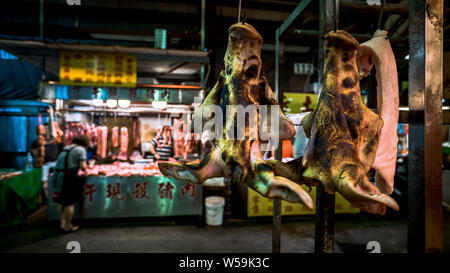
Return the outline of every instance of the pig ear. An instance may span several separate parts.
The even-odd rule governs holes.
[[[358,65],[360,78],[366,77],[370,72],[372,68],[373,64],[372,57],[373,52],[372,51],[369,47],[364,46],[360,46],[358,53],[357,61]]]

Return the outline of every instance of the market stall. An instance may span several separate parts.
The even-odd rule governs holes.
[[[38,207],[39,196],[41,192],[41,185],[42,169],[35,169],[27,171],[18,171],[14,169],[0,169],[0,227],[9,226],[14,226],[25,222],[27,216]]]
[[[116,218],[139,217],[172,216],[202,215],[202,195],[201,186],[173,179],[169,179],[159,175],[147,176],[143,177],[138,175],[134,176],[125,177],[117,175],[111,176],[88,176],[85,185],[84,199],[85,213],[79,218]],[[56,210],[56,204],[50,200],[49,203],[49,219],[54,220],[59,220]]]
[[[170,114],[155,111],[152,107],[146,105],[136,106],[137,101],[125,108],[109,107],[105,105],[98,107],[90,105],[77,105],[77,101],[63,101],[71,107],[57,111],[61,128],[65,128],[64,139],[64,144],[69,145],[74,137],[81,135],[87,135],[91,144],[87,151],[88,168],[86,172],[80,171],[79,176],[86,176],[86,182],[84,190],[84,213],[79,217],[88,218],[111,218],[161,216],[202,215],[202,186],[163,177],[159,171],[155,157],[151,150],[150,146],[155,144],[154,139],[161,137],[163,142],[156,144],[165,147],[172,147],[173,153],[169,159],[174,162],[183,161],[199,161],[199,147],[194,147],[200,143],[185,139],[183,135],[169,138],[160,130],[164,127],[174,128],[173,123],[183,123],[179,120],[171,118]],[[58,219],[55,203],[49,199],[49,218],[53,220]],[[54,192],[53,185],[49,186],[49,197]]]
[[[192,162],[200,160],[200,142],[193,139],[186,131],[195,97],[202,97],[202,90],[200,86],[187,84],[177,85],[137,83],[137,70],[155,67],[142,56],[150,51],[154,54],[161,53],[157,50],[140,49],[141,55],[131,54],[126,47],[122,53],[111,53],[103,51],[106,47],[97,47],[95,52],[86,50],[80,46],[78,51],[60,51],[60,82],[46,81],[41,94],[42,99],[55,104],[54,123],[63,133],[63,146],[70,145],[75,137],[83,135],[88,137],[90,143],[87,153],[88,168],[86,173],[79,172],[79,176],[87,176],[84,191],[85,218],[141,217],[148,216],[202,215],[202,187],[162,176],[157,167],[157,160],[168,160],[172,162]],[[165,68],[178,58],[188,58],[182,54],[190,54],[190,71],[195,71],[200,67],[196,62],[204,62],[205,53],[189,52],[175,52],[177,57],[169,56],[160,59],[158,65]],[[57,219],[56,204],[49,200],[49,219]],[[49,186],[49,196],[52,196],[54,184]],[[160,154],[165,157],[157,158]]]

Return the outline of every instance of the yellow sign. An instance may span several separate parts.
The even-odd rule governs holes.
[[[314,111],[313,110],[317,107],[318,100],[318,96],[317,94],[307,93],[290,93],[286,92],[284,94],[288,109],[286,112],[291,114]]]
[[[60,84],[65,85],[94,86],[136,87],[137,72],[136,55],[81,52],[62,51],[60,54]]]
[[[249,189],[248,194],[248,217],[263,216],[271,216],[273,213],[273,200],[264,197],[259,194],[253,190]],[[315,211],[311,211],[305,206],[301,204],[297,203],[290,203],[282,200],[282,215],[311,215],[315,214]],[[351,204],[347,201],[339,193],[335,193],[335,213],[358,213],[361,211],[359,209]],[[311,188],[311,192],[309,194],[315,203],[316,194],[314,193],[316,192],[315,188]],[[302,185],[303,189],[308,192],[309,191],[308,187]]]

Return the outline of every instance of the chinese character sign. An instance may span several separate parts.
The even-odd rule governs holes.
[[[60,82],[62,85],[99,86],[135,87],[136,87],[136,83],[137,75],[136,71],[137,63],[136,55],[120,54],[93,53],[85,52],[78,52],[62,51],[60,54]]]
[[[249,189],[248,193],[247,210],[247,214],[249,217],[264,216],[269,216],[273,215],[273,200],[262,196],[255,191]],[[301,204],[297,203],[290,203],[282,200],[282,206],[281,215],[310,215],[315,214],[315,211],[311,211],[305,206]],[[335,198],[335,213],[358,213],[361,211],[347,201],[338,193],[336,193]],[[312,199],[315,200],[315,190],[312,190],[310,193]],[[309,191],[309,190],[304,184],[302,187],[305,191]]]
[[[114,184],[108,184],[107,187],[107,194],[106,198],[112,198],[110,199],[116,198],[119,200],[124,200],[124,196],[120,191],[120,183],[116,183]]]
[[[174,186],[169,182],[165,182],[167,183],[159,183],[158,194],[161,199],[171,199],[173,198],[173,194],[172,193],[174,189]]]
[[[194,198],[195,196],[195,185],[188,182],[187,182],[183,188],[181,188],[181,196],[183,196],[184,197],[187,193],[189,197]]]
[[[97,189],[95,189],[95,185],[93,184],[85,184],[84,196],[87,196],[88,198],[88,202],[92,203],[93,201],[93,193],[97,192]]]
[[[133,197],[137,199],[149,199],[151,198],[147,195],[146,188],[148,183],[146,182],[142,182],[144,183],[137,182],[134,187],[135,189],[132,193]]]

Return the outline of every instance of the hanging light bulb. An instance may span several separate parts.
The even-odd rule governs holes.
[[[93,99],[92,102],[95,107],[99,107],[103,105],[103,100],[101,99]]]
[[[118,106],[122,108],[127,108],[129,107],[131,103],[130,100],[118,100]]]
[[[106,103],[107,107],[110,108],[116,108],[117,106],[117,100],[107,100]]]

